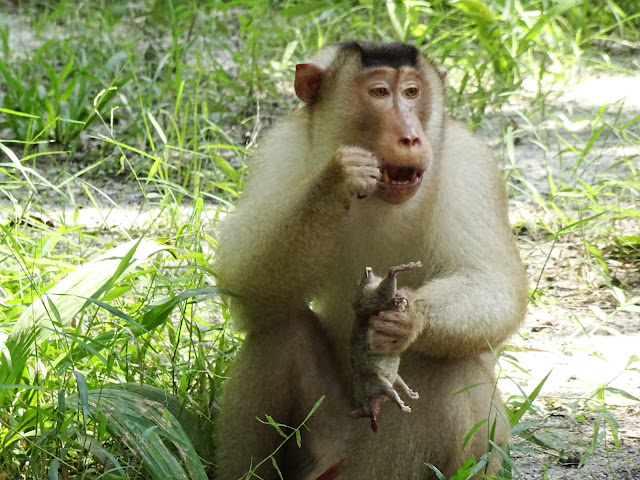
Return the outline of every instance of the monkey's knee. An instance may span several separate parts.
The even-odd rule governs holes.
[[[304,420],[319,399],[324,396],[324,401],[306,424],[310,431],[303,430],[302,448],[284,446],[274,458],[287,478],[301,478],[298,473],[312,470],[320,457],[330,464],[340,453],[335,437],[341,426],[331,415],[336,412],[348,412],[349,407],[332,350],[317,317],[311,311],[291,310],[278,319],[278,326],[248,333],[235,361],[229,370],[229,378],[224,382],[217,436],[217,454],[219,479],[237,479],[247,473],[251,465],[255,466],[274,452],[282,440],[276,429],[257,420],[269,415],[278,423],[297,426]],[[267,461],[256,473],[265,479],[278,478],[271,461]]]
[[[477,460],[483,457],[487,459],[487,466],[481,471],[486,474],[496,475],[500,472],[502,464],[502,456],[494,449],[493,444],[497,445],[505,451],[508,447],[510,427],[507,423],[503,405],[498,391],[492,388],[486,388],[490,391],[480,391],[472,395],[473,407],[464,427],[467,431],[464,438],[480,422],[484,422],[483,426],[474,433],[463,452],[463,461],[472,456]]]
[[[345,417],[351,409],[351,401],[347,394],[350,389],[339,367],[336,355],[318,318],[314,313],[309,310],[304,312],[298,312],[291,320],[292,342],[292,389],[294,400],[293,411],[293,420],[297,425],[306,418],[319,400],[323,398],[322,403],[307,421],[302,437],[302,448],[292,447],[288,456],[294,466],[293,478],[307,478],[310,472],[323,472],[344,457],[345,447]]]
[[[325,408],[342,409],[347,412],[351,403],[346,394],[349,390],[346,380],[337,361],[337,356],[319,319],[311,310],[292,312],[289,323],[291,335],[290,343],[291,347],[293,383],[294,394],[300,405],[307,405],[310,409],[321,396],[325,396]],[[308,411],[302,413],[306,416]]]
[[[256,417],[264,419],[269,414],[276,422],[288,424],[292,401],[291,376],[289,353],[282,343],[276,343],[277,335],[262,331],[263,335],[248,334],[234,362],[228,372],[228,377],[223,384],[223,392],[220,402],[221,411],[216,426],[216,459],[218,474],[216,478],[222,480],[241,478],[250,470],[274,452],[283,439],[274,427],[259,422]],[[277,474],[270,461],[255,472],[265,479],[277,478]],[[282,463],[281,454],[274,457],[278,463]]]

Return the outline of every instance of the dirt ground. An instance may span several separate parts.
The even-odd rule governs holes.
[[[622,390],[640,399],[640,373],[626,368],[633,355],[640,356],[640,262],[631,265],[610,259],[609,266],[614,276],[626,285],[626,308],[618,308],[609,288],[599,283],[581,259],[583,247],[580,238],[567,236],[556,242],[532,239],[526,231],[518,237],[531,286],[537,285],[544,293],[543,302],[529,305],[528,315],[519,335],[512,340],[514,357],[520,370],[503,359],[501,363],[508,377],[500,382],[505,396],[521,394],[520,387],[528,394],[549,374],[535,403],[538,413],[524,419],[533,423],[536,435],[561,451],[542,448],[535,452],[528,441],[516,436],[511,453],[523,479],[640,479],[640,404],[620,395],[606,394],[606,406],[613,407],[619,430],[620,450],[615,452],[611,429],[603,425],[598,432],[601,437],[606,432],[606,438],[582,466],[579,461],[592,444],[597,412],[583,407],[586,400],[597,406],[596,391],[601,386]],[[591,132],[591,124],[578,119],[594,117],[604,104],[615,104],[607,116],[610,121],[620,108],[622,117],[627,121],[640,114],[640,76],[606,75],[591,75],[556,98],[550,108],[550,117],[564,118],[579,138],[586,142]],[[555,177],[570,177],[562,172],[556,150],[539,147],[532,136],[525,135],[515,148],[516,164],[525,178],[541,192],[549,192],[548,172],[553,172]],[[586,181],[601,174],[624,174],[623,167],[612,165],[623,154],[640,154],[639,148],[634,152],[621,151],[617,137],[599,139],[597,150],[583,172]],[[516,193],[511,200],[510,218],[514,224],[526,224],[532,218],[545,216],[528,196]],[[639,224],[621,222],[619,226],[627,235],[639,235]],[[547,131],[551,138],[557,125],[551,122]],[[491,142],[490,125],[483,132]],[[635,158],[635,168],[640,167],[640,158]],[[592,286],[587,288],[584,280],[590,281]],[[636,210],[640,205],[628,205]],[[518,119],[515,105],[514,118]]]

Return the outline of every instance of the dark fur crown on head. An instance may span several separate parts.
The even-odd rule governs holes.
[[[386,66],[398,69],[403,66],[418,67],[419,51],[416,47],[399,42],[383,44],[379,44],[367,42],[359,42],[353,41],[340,44],[340,49],[344,51],[352,51],[360,53],[361,63],[364,68],[371,68],[379,66]]]

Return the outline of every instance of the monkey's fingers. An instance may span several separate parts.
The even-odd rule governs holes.
[[[379,170],[374,166],[367,164],[357,164],[353,165],[345,165],[345,169],[348,174],[352,176],[358,176],[366,178],[377,179],[379,178]]]
[[[413,322],[408,315],[402,312],[385,310],[370,319],[368,335],[369,347],[373,353],[389,356],[395,356],[399,355],[405,350],[412,335],[414,327]]]
[[[355,170],[377,179],[381,177],[381,173],[379,169],[377,157],[370,151],[357,147],[343,147],[338,151],[339,157],[339,162],[346,171]]]
[[[337,153],[337,159],[339,163],[345,170],[354,169],[366,169],[368,175],[374,176],[379,179],[381,175],[378,165],[377,157],[371,151],[356,147],[341,147]]]
[[[359,166],[357,167],[351,167],[347,168],[347,175],[348,181],[360,180],[377,187],[377,179],[378,179],[376,175],[377,169],[374,169],[368,166]]]
[[[346,160],[351,159],[359,159],[357,158],[366,159],[375,159],[376,157],[374,153],[366,149],[361,147],[351,146],[343,146],[338,149],[339,154]]]
[[[351,195],[355,195],[359,198],[364,198],[374,192],[377,187],[376,179],[359,176],[355,176],[350,178],[348,186]]]
[[[369,151],[361,148],[345,146],[338,149],[331,158],[325,170],[322,179],[328,185],[338,182],[343,188],[343,190],[346,195],[344,199],[347,209],[353,197],[363,198],[369,195],[378,188],[377,182],[380,175],[375,155]]]
[[[374,154],[367,150],[357,147],[344,146],[337,151],[335,158],[335,163],[342,171],[343,178],[345,179],[349,195],[362,199],[374,192],[377,187],[377,182],[381,175],[377,164],[377,160]]]

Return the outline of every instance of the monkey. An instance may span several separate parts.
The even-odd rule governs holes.
[[[370,318],[384,310],[393,310],[404,311],[409,302],[405,291],[398,291],[396,277],[399,272],[422,266],[419,261],[390,268],[387,276],[383,279],[374,274],[372,268],[367,267],[360,282],[360,290],[354,303],[356,317],[351,338],[351,362],[353,369],[353,393],[358,407],[350,414],[357,418],[366,417],[370,418],[371,430],[377,432],[377,416],[384,401],[389,398],[395,401],[402,411],[411,413],[411,408],[405,404],[393,387],[397,385],[411,399],[419,399],[419,394],[411,389],[398,374],[400,360],[399,356],[388,357],[372,353],[369,348],[368,337]]]
[[[487,462],[486,473],[500,470],[500,457],[489,448],[490,441],[505,448],[510,430],[497,387],[495,350],[516,332],[525,315],[528,285],[507,216],[508,206],[504,180],[488,148],[463,126],[447,117],[445,101],[445,75],[413,45],[352,42],[326,47],[307,62],[296,65],[294,91],[303,104],[271,129],[261,141],[236,207],[219,225],[213,269],[219,287],[235,294],[226,298],[236,329],[246,337],[226,374],[214,437],[218,480],[242,479],[251,468],[267,458],[255,473],[264,479],[410,479],[435,479],[431,464],[450,477],[470,457]],[[375,435],[344,418],[353,406],[350,340],[355,320],[353,306],[364,264],[378,271],[420,258],[423,267],[406,272],[397,280],[407,297],[406,309],[383,310],[370,319],[367,338],[372,353],[390,357],[402,354],[399,375],[421,395],[410,415],[392,408],[377,420],[383,435]],[[278,430],[257,420],[267,414],[283,424],[298,428],[320,399],[321,403],[300,430],[299,442],[284,444]]]

